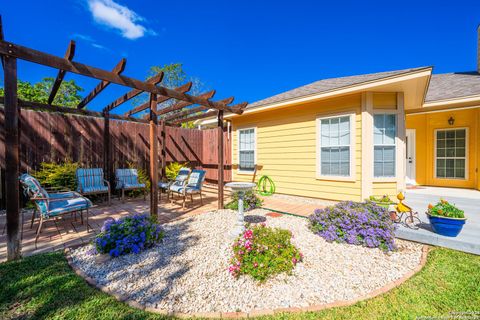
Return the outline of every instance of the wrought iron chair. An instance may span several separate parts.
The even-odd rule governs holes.
[[[33,212],[31,222],[31,227],[32,229],[37,210],[39,212],[40,216],[39,226],[37,228],[35,240],[35,247],[37,244],[38,238],[41,232],[43,222],[47,220],[64,214],[80,212],[81,222],[83,225],[83,211],[86,210],[86,226],[87,232],[89,232],[88,217],[89,213],[89,209],[92,205],[89,199],[86,198],[75,192],[48,193],[33,176],[26,174],[22,174],[19,179],[24,189],[25,194],[33,201],[36,207]]]
[[[121,195],[122,203],[124,200],[124,192],[130,190],[143,189],[144,200],[146,199],[145,190],[145,183],[139,183],[138,178],[138,173],[137,169],[115,169],[116,185],[116,190],[121,190]]]
[[[202,170],[192,170],[187,180],[183,182],[174,182],[169,188],[169,192],[173,193],[177,193],[183,197],[182,208],[185,209],[185,204],[187,196],[190,195],[191,202],[193,203],[193,194],[199,194],[201,203],[203,206],[202,189],[203,184],[205,177],[206,171]]]
[[[108,181],[104,179],[103,168],[80,168],[76,170],[77,186],[77,192],[83,195],[100,194],[107,194],[108,198],[108,204],[110,205],[111,201],[110,190],[110,185]]]

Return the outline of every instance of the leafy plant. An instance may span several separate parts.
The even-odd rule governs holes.
[[[263,202],[263,200],[257,196],[255,192],[250,190],[250,191],[245,192],[244,199],[244,209],[245,211],[249,211],[262,206]],[[232,195],[232,200],[228,203],[225,206],[225,208],[233,210],[238,210],[238,203],[239,193],[235,191]]]
[[[394,203],[390,198],[388,195],[384,195],[380,197],[374,196],[370,196],[369,199],[371,201],[378,203],[392,204]]]
[[[96,237],[94,241],[96,251],[100,253],[108,253],[110,256],[115,257],[130,253],[139,253],[144,250],[153,246],[161,241],[164,235],[160,225],[156,224],[154,219],[144,215],[134,215],[115,220],[113,219],[105,221],[100,233]]]
[[[266,227],[265,223],[251,227],[247,226],[247,228],[243,234],[237,238],[232,247],[233,251],[233,256],[230,261],[229,272],[237,279],[240,275],[247,274],[260,281],[264,281],[268,278],[274,275],[285,272],[289,274],[293,270],[297,263],[302,261],[303,255],[291,242],[292,235],[290,231],[282,229]]]
[[[48,187],[61,189],[76,190],[76,171],[79,166],[78,162],[65,161],[67,162],[56,164],[58,163],[53,163],[41,162],[39,170],[32,172],[32,174],[44,187]]]
[[[170,162],[166,167],[166,175],[168,180],[175,180],[181,168],[186,167],[188,167],[188,162],[181,164],[183,163],[175,162]]]
[[[453,218],[457,218],[461,219],[465,218],[464,211],[459,209],[454,205],[445,200],[441,199],[436,205],[429,204],[428,207],[428,213],[433,216],[446,217]]]
[[[336,242],[367,246],[372,248],[377,247],[385,251],[390,251],[395,250],[395,239],[394,235],[395,227],[387,209],[377,205],[373,202],[369,201],[361,203],[348,201],[350,202],[341,202],[333,206],[326,207],[325,209],[317,209],[314,214],[309,217],[310,225],[311,230],[329,242]]]

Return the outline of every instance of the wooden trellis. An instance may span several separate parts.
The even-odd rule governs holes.
[[[211,91],[196,96],[188,94],[192,84],[188,83],[172,90],[162,86],[163,71],[145,81],[139,80],[122,75],[127,61],[123,59],[110,71],[104,70],[74,61],[75,42],[71,41],[63,58],[26,47],[4,40],[3,29],[0,15],[0,55],[4,71],[5,96],[2,100],[5,107],[5,138],[6,186],[7,236],[7,254],[8,260],[21,258],[21,235],[19,169],[19,137],[21,133],[19,126],[19,115],[21,108],[39,109],[66,113],[81,114],[105,118],[104,135],[105,150],[104,159],[107,177],[113,178],[113,165],[111,159],[109,124],[110,118],[132,121],[148,122],[150,126],[150,179],[151,185],[150,196],[151,202],[150,211],[152,215],[158,215],[158,149],[157,132],[160,123],[162,145],[161,158],[161,175],[165,174],[166,155],[165,146],[165,128],[166,124],[175,125],[205,117],[218,116],[218,207],[223,208],[224,161],[223,156],[223,112],[241,114],[248,103],[242,103],[230,106],[234,98],[217,101],[210,101],[216,91]],[[51,90],[47,105],[18,100],[17,93],[17,59],[28,61],[57,69],[58,73]],[[73,73],[101,80],[85,97],[75,109],[52,105],[59,88],[67,72]],[[94,112],[83,108],[112,83],[117,84],[133,89],[103,108],[103,112]],[[123,116],[112,114],[112,110],[143,92],[149,93],[149,101],[129,111]],[[149,111],[147,119],[132,118],[132,115],[145,110]],[[173,99],[174,103],[162,109],[162,103]]]

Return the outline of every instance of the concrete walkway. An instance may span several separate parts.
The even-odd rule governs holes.
[[[413,230],[401,225],[396,234],[398,238],[439,246],[445,247],[480,255],[480,191],[452,188],[424,187],[419,187],[415,189],[410,189],[405,192],[405,203],[410,206],[419,213],[419,217],[422,222],[418,230]],[[454,204],[461,209],[465,211],[467,221],[458,237],[447,237],[436,234],[431,230],[428,219],[425,213],[429,204],[436,204],[440,199],[444,199]]]

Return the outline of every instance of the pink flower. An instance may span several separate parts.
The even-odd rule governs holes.
[[[292,263],[295,265],[297,263],[297,259],[295,258],[296,257],[292,258]]]
[[[255,269],[256,268],[258,267],[258,263],[256,261],[254,264]]]
[[[244,239],[252,239],[253,237],[253,231],[249,229],[247,229],[244,233]]]

